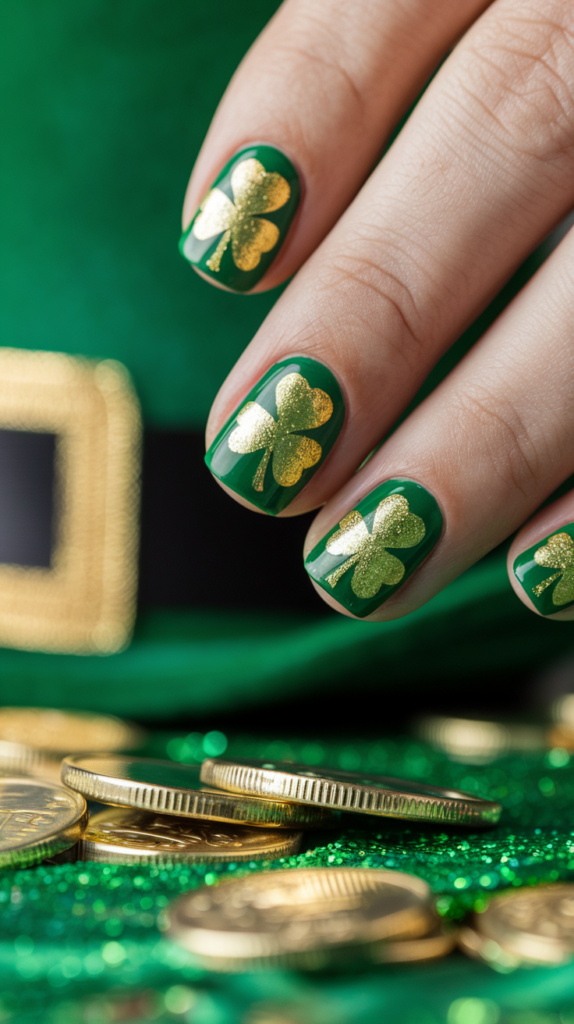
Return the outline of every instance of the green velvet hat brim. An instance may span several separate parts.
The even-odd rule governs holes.
[[[574,623],[556,624],[535,616],[525,608],[510,589],[503,554],[499,552],[467,572],[424,607],[408,617],[382,624],[364,623],[336,615],[312,622],[296,616],[199,610],[151,610],[140,613],[133,642],[127,650],[117,655],[74,657],[0,649],[0,704],[36,704],[106,711],[137,718],[166,719],[184,711],[204,713],[279,701],[326,690],[332,693],[344,680],[354,679],[353,687],[391,695],[402,685],[424,692],[437,680],[442,692],[459,692],[462,676],[485,672],[480,698],[488,696],[488,673],[533,668],[570,650],[574,641]]]

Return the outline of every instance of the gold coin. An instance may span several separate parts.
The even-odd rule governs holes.
[[[144,734],[138,727],[111,716],[94,714],[86,712],[38,708],[0,707],[0,740],[23,744],[45,752],[60,755],[93,751],[107,751],[112,752],[131,749],[141,744]]]
[[[459,930],[457,936],[457,945],[464,953],[473,959],[482,961],[501,973],[507,973],[523,966],[528,966],[528,963],[515,955],[504,949],[495,941],[484,937],[474,928],[469,925],[463,925]]]
[[[188,949],[199,961],[217,969],[231,970],[280,965],[318,967],[329,961],[329,951],[386,939],[409,938],[424,935],[435,923],[430,888],[422,879],[400,872],[351,868],[319,868],[269,871],[199,889],[182,897],[169,909],[169,935]]]
[[[38,779],[19,777],[7,778],[1,777],[0,782],[0,867],[29,865],[67,849],[77,842],[87,822],[88,815],[86,803],[83,797],[62,787]]]
[[[398,941],[380,943],[374,946],[369,952],[369,960],[378,963],[400,963],[424,961],[441,958],[452,952],[457,943],[457,929],[444,926],[437,926],[430,934],[422,937]]]
[[[130,808],[112,808],[92,816],[76,851],[78,859],[109,863],[123,864],[149,862],[166,864],[178,862],[231,862],[269,860],[296,854],[301,844],[302,833],[276,829],[254,828],[240,825],[234,826],[185,819],[135,810]]]
[[[444,752],[453,760],[465,763],[476,764],[488,763],[511,752],[528,752],[544,750],[549,748],[548,729],[545,725],[498,720],[485,720],[469,717],[426,716],[415,723],[416,734],[423,740],[435,748]]]
[[[114,755],[86,755],[65,758],[62,763],[62,781],[88,798],[104,803],[186,817],[272,827],[314,826],[334,821],[331,815],[320,808],[307,808],[273,798],[267,799],[224,793],[200,785],[199,767],[162,760]]]
[[[317,770],[287,762],[273,763],[251,760],[243,762],[233,762],[221,759],[206,759],[201,766],[201,781],[226,791],[261,796],[271,796],[304,804],[381,816],[419,821],[431,821],[476,827],[493,825],[498,821],[501,811],[500,804],[478,798],[462,792],[376,775],[366,776],[356,773],[325,769]]]
[[[574,884],[556,884],[528,888],[495,897],[489,903],[485,910],[475,915],[473,925],[483,938],[494,941],[504,950],[518,958],[535,963],[558,964],[566,963],[574,958]]]
[[[61,758],[51,757],[43,752],[23,744],[0,740],[0,775],[28,775],[45,779],[58,785],[60,784],[60,774]]]

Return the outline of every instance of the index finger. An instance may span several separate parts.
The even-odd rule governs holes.
[[[344,0],[286,0],[242,62],[221,102],[192,173],[184,204],[183,226],[186,233],[200,201],[211,184],[218,186],[219,209],[203,216],[199,239],[184,233],[182,251],[193,267],[212,282],[239,292],[273,287],[293,274],[325,236],[356,193],[381,152],[387,137],[450,47],[490,0],[388,0],[386,4],[362,2],[350,5]],[[259,252],[239,266],[232,261],[228,237],[224,259],[216,250],[233,219],[233,176],[239,161],[257,161],[268,176],[260,182],[266,187],[273,175],[281,174],[293,193],[302,192],[300,213],[291,231],[297,205],[262,203],[255,213],[271,212],[266,220],[280,231],[262,230],[260,220],[255,224],[262,237],[248,240]],[[253,233],[254,223],[242,227]]]

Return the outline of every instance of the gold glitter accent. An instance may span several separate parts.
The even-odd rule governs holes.
[[[256,491],[263,492],[265,472],[272,454],[273,458],[272,469],[274,478],[279,485],[286,487],[292,486],[298,482],[304,470],[313,466],[320,460],[322,453],[321,444],[305,436],[294,435],[292,431],[314,429],[328,421],[333,413],[333,403],[328,394],[318,388],[312,389],[305,378],[297,373],[291,373],[282,378],[276,387],[277,421],[256,402],[248,402],[237,416],[238,427],[231,433],[228,442],[229,448],[237,454],[249,454],[264,449],[264,454],[253,479],[253,486]]]
[[[568,533],[559,533],[550,538],[547,543],[535,552],[534,559],[539,566],[561,570],[531,589],[538,598],[545,589],[561,576],[563,577],[554,589],[552,596],[553,604],[560,606],[574,600],[574,543]]]
[[[276,172],[268,172],[258,160],[252,158],[241,162],[231,174],[231,186],[234,198],[234,203],[218,188],[213,188],[203,201],[193,226],[192,233],[198,240],[205,240],[224,232],[215,251],[207,263],[208,268],[215,273],[219,271],[222,257],[231,241],[232,254],[235,265],[242,271],[251,271],[258,266],[262,254],[270,251],[278,242],[280,231],[275,224],[256,215],[274,211],[284,206],[290,197],[290,187],[286,179]]]
[[[410,512],[407,499],[400,495],[391,495],[380,502],[376,510],[371,535],[361,515],[356,509],[349,513],[339,524],[340,528],[326,545],[326,550],[333,555],[345,555],[352,556],[325,579],[334,588],[346,571],[356,564],[351,583],[351,588],[358,598],[367,599],[376,595],[383,584],[394,585],[400,582],[406,572],[403,563],[396,557],[388,553],[387,548],[409,548],[417,545],[424,538],[426,530],[422,519]]]

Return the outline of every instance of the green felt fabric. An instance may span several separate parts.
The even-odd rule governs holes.
[[[283,700],[294,700],[313,691],[331,692],[353,678],[353,692],[395,693],[398,679],[415,691],[439,682],[441,693],[456,696],[465,671],[484,672],[479,698],[498,698],[488,674],[494,669],[534,668],[571,650],[574,625],[560,626],[532,615],[511,593],[502,560],[492,557],[475,568],[410,617],[376,625],[334,616],[316,622],[293,616],[234,614],[215,611],[158,610],[139,613],[134,641],[124,653],[108,657],[83,657],[0,650],[0,703],[77,707],[157,720],[174,716],[180,710],[203,713]]]

